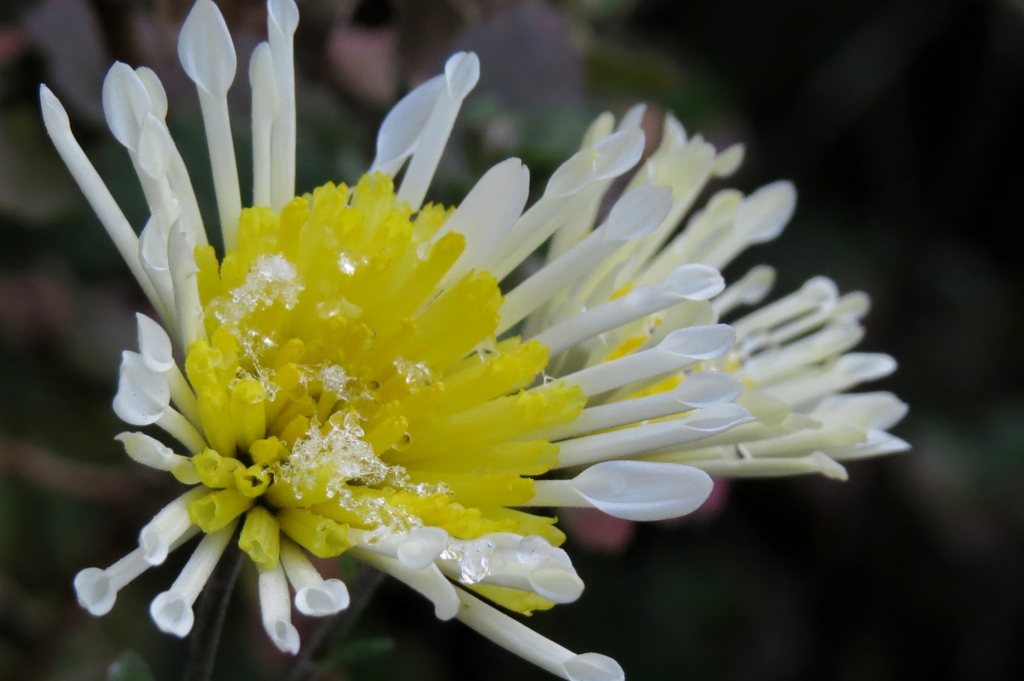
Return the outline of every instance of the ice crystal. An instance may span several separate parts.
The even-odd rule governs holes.
[[[293,309],[297,303],[302,288],[297,279],[297,269],[282,254],[265,254],[257,258],[246,277],[246,281],[231,292],[231,301],[235,307],[232,311],[236,319],[246,316],[260,308],[268,306],[276,302],[281,302],[286,309]]]
[[[416,363],[401,358],[397,358],[394,362],[395,367],[399,374],[403,376],[407,385],[430,385],[434,379],[433,373],[427,364],[422,362]]]
[[[338,262],[339,270],[343,273],[350,276],[355,274],[360,265],[366,264],[367,260],[364,256],[354,255],[348,252],[342,252],[339,257]]]

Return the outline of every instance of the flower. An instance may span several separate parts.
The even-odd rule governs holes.
[[[303,615],[325,616],[348,606],[345,584],[321,577],[310,559],[349,554],[409,585],[432,601],[439,619],[458,618],[498,643],[564,679],[622,679],[622,669],[605,655],[570,653],[483,601],[525,614],[576,600],[583,590],[552,518],[532,511],[548,507],[592,507],[627,520],[658,520],[685,515],[707,500],[714,475],[845,474],[837,461],[893,451],[904,445],[883,431],[903,414],[903,404],[887,394],[838,395],[856,383],[883,375],[895,365],[883,356],[841,354],[859,340],[864,295],[838,297],[832,284],[821,279],[729,326],[716,319],[765,296],[772,273],[760,267],[727,289],[719,270],[748,245],[776,237],[792,214],[796,195],[790,183],[773,183],[749,196],[720,191],[675,239],[675,228],[711,178],[729,176],[743,159],[741,146],[720,152],[669,116],[661,143],[595,229],[601,201],[613,181],[638,165],[644,145],[639,106],[618,122],[603,114],[528,210],[529,171],[515,158],[491,167],[455,210],[423,202],[460,107],[480,75],[476,55],[458,52],[440,74],[411,91],[388,114],[378,135],[376,160],[354,187],[330,184],[295,197],[295,108],[292,41],[299,15],[292,0],[268,0],[268,37],[251,58],[254,206],[243,210],[226,97],[236,71],[235,53],[225,22],[212,0],[198,0],[182,28],[178,56],[198,91],[212,167],[224,257],[211,246],[187,171],[164,122],[168,101],[153,71],[114,64],[103,85],[104,110],[112,133],[130,154],[152,214],[138,237],[71,133],[68,115],[45,85],[40,92],[45,123],[57,149],[161,319],[138,315],[138,351],[124,352],[113,410],[130,426],[156,426],[177,445],[134,430],[117,435],[132,460],[170,473],[189,488],[141,529],[138,548],[107,569],[88,568],[74,578],[80,604],[96,616],[111,610],[119,589],[196,535],[203,535],[176,581],[151,603],[151,616],[161,630],[182,637],[192,629],[194,602],[233,536],[257,568],[263,626],[278,649],[295,654],[301,642],[291,620],[291,601]],[[544,266],[503,295],[499,287],[524,260],[550,239]],[[569,468],[572,477],[540,476]]]

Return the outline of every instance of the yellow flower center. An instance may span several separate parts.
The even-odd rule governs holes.
[[[557,545],[564,539],[551,520],[511,509],[534,496],[532,476],[543,474],[554,464],[558,447],[542,439],[529,439],[531,430],[574,419],[586,402],[578,389],[554,386],[542,391],[524,391],[547,364],[547,349],[538,343],[494,339],[502,298],[496,280],[486,272],[471,272],[444,292],[436,287],[464,249],[464,236],[453,232],[436,237],[451,211],[431,204],[413,215],[408,205],[397,202],[389,176],[367,175],[353,188],[329,184],[293,201],[278,214],[264,208],[245,209],[240,219],[239,246],[219,262],[210,246],[195,250],[208,339],[197,341],[188,351],[185,370],[198,396],[201,423],[210,448],[193,458],[201,482],[214,491],[191,503],[192,520],[211,533],[247,512],[241,543],[257,563],[275,564],[278,529],[318,556],[336,555],[348,548],[352,529],[363,531],[368,541],[394,536],[424,524],[442,527],[455,537],[469,539],[497,531],[538,534]]]

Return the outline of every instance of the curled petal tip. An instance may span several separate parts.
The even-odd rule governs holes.
[[[191,606],[183,596],[172,591],[160,593],[153,601],[150,607],[150,613],[154,622],[161,631],[182,638],[188,635],[194,625],[194,613]]]
[[[625,674],[622,668],[616,661],[609,657],[594,653],[583,653],[572,657],[564,663],[564,668],[569,681],[625,681]]]
[[[584,589],[584,583],[573,570],[560,567],[551,567],[536,570],[528,576],[529,582],[538,595],[558,603],[571,603],[579,599]]]
[[[296,609],[304,615],[317,617],[331,615],[346,609],[350,602],[350,595],[344,583],[336,579],[329,579],[318,585],[303,588],[298,590],[295,597]]]
[[[479,80],[480,72],[480,64],[478,56],[473,52],[458,52],[449,57],[445,65],[445,78],[449,95],[454,99],[462,99],[473,89]]]
[[[117,595],[106,572],[95,567],[82,570],[75,576],[73,584],[79,604],[93,616],[100,616],[109,612],[113,606]]]
[[[272,623],[267,628],[272,641],[278,649],[285,653],[294,655],[298,653],[300,646],[300,639],[297,629],[289,621],[282,619],[278,619]]]

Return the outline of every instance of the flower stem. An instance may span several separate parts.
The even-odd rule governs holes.
[[[308,681],[313,675],[315,662],[323,657],[336,645],[346,637],[362,613],[371,601],[376,591],[384,579],[385,575],[365,565],[361,565],[353,581],[349,586],[350,604],[346,610],[324,621],[313,633],[303,647],[286,675],[286,681]]]
[[[227,609],[233,589],[242,565],[244,555],[233,538],[229,544],[204,589],[199,601],[195,624],[190,636],[190,641],[182,681],[210,681],[219,646]]]

